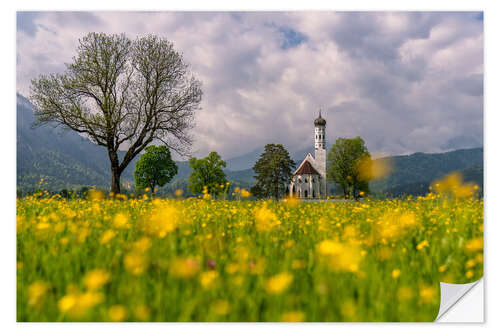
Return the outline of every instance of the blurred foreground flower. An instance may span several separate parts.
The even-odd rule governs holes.
[[[173,276],[181,278],[190,278],[198,273],[200,267],[200,263],[196,260],[183,258],[176,258],[171,261],[170,266],[170,271]]]
[[[87,196],[89,200],[103,200],[106,196],[106,195],[103,191],[95,189],[91,189],[87,192]]]
[[[91,290],[97,289],[99,288],[108,282],[109,282],[110,278],[110,274],[106,271],[102,269],[96,269],[91,271],[90,271],[85,275],[84,279],[84,283],[87,288]]]
[[[436,181],[432,184],[431,189],[435,192],[441,194],[450,195],[457,198],[465,198],[473,196],[478,186],[471,182],[465,183],[463,182],[462,175],[458,172],[452,172],[443,178]]]
[[[28,287],[28,304],[31,306],[36,307],[40,305],[41,305],[42,300],[44,295],[45,295],[49,288],[49,286],[46,282],[42,281],[36,281]]]
[[[132,274],[135,275],[139,275],[143,273],[145,271],[148,266],[148,261],[146,257],[142,254],[141,253],[131,252],[124,257],[124,265],[127,271]]]
[[[289,274],[291,273],[281,273],[274,276],[273,276],[267,280],[266,287],[267,292],[271,294],[279,294],[286,290],[289,287],[293,280],[293,275]]]
[[[230,311],[230,306],[229,302],[225,300],[219,299],[220,300],[215,300],[212,304],[211,309],[215,314],[223,316],[224,315],[228,314]]]
[[[145,218],[143,221],[142,226],[143,231],[150,235],[154,235],[160,238],[164,238],[167,234],[173,231],[177,226],[180,219],[180,215],[179,211],[176,207],[169,203],[158,202],[155,208],[150,216]]]
[[[361,251],[358,246],[351,244],[344,244],[336,241],[330,240],[325,240],[317,245],[317,251],[322,255],[321,259],[326,261],[328,267],[332,270],[356,272],[359,268],[359,265],[362,259]]]
[[[256,227],[258,231],[264,232],[269,231],[274,227],[280,224],[280,222],[276,215],[268,208],[264,205],[264,206],[255,209],[254,212],[255,219],[256,223]]]
[[[82,293],[77,290],[73,288],[70,292],[59,300],[58,303],[59,310],[63,313],[68,315],[76,319],[81,318],[86,315],[88,310],[101,303],[104,299],[104,294],[97,292],[93,291],[89,291]]]
[[[281,321],[286,322],[303,322],[305,318],[305,316],[303,312],[299,311],[293,311],[285,313],[281,316]]]
[[[388,177],[393,170],[393,164],[391,159],[387,158],[371,159],[369,156],[360,160],[357,167],[359,178],[366,181],[374,180]]]
[[[126,318],[127,312],[124,306],[120,305],[114,305],[110,307],[108,311],[109,319],[110,317],[111,321],[118,322],[122,321]]]

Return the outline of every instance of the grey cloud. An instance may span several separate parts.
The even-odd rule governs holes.
[[[39,74],[60,70],[64,62],[70,61],[77,40],[89,31],[124,32],[133,37],[147,33],[158,33],[174,41],[175,47],[183,53],[196,76],[202,79],[204,96],[194,132],[196,156],[216,150],[225,158],[243,154],[272,142],[282,143],[292,151],[312,146],[312,122],[320,106],[324,106],[329,144],[340,136],[352,137],[359,135],[365,139],[370,150],[396,154],[409,153],[417,151],[434,152],[482,142],[483,78],[483,24],[477,17],[478,13],[378,12],[349,13],[315,12],[273,13],[267,12],[245,13],[191,12],[115,13],[58,12],[41,14],[22,21],[25,35],[18,35],[18,91],[25,94],[31,78]],[[35,22],[57,32],[57,36],[36,29]]]

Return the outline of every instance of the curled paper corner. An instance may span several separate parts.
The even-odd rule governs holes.
[[[478,280],[471,283],[463,284],[452,284],[448,283],[440,282],[440,305],[439,312],[435,320],[439,322],[443,315],[449,311],[454,305],[476,285],[480,282],[482,282],[482,278]]]

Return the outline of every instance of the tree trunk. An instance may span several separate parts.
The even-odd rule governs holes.
[[[120,180],[121,172],[119,166],[119,161],[118,157],[117,152],[112,150],[113,149],[108,149],[108,154],[110,159],[111,167],[111,173],[112,177],[111,186],[111,192],[115,194],[119,194],[121,192],[120,185]]]
[[[119,194],[120,192],[120,173],[118,172],[118,168],[114,168],[112,167],[111,171],[112,175],[111,190],[111,192],[115,194]]]

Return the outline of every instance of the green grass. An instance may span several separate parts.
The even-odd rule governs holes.
[[[54,198],[29,197],[17,200],[17,321],[24,321],[277,321],[286,320],[323,321],[433,321],[439,310],[439,282],[464,283],[475,281],[482,276],[482,244],[483,202],[476,199],[450,200],[434,195],[413,200],[394,200],[355,202],[272,202],[197,200],[65,200]],[[85,276],[94,269],[103,269],[104,279],[92,289],[85,282]],[[102,238],[106,232],[115,236],[108,240]],[[282,279],[270,279],[283,272]]]

